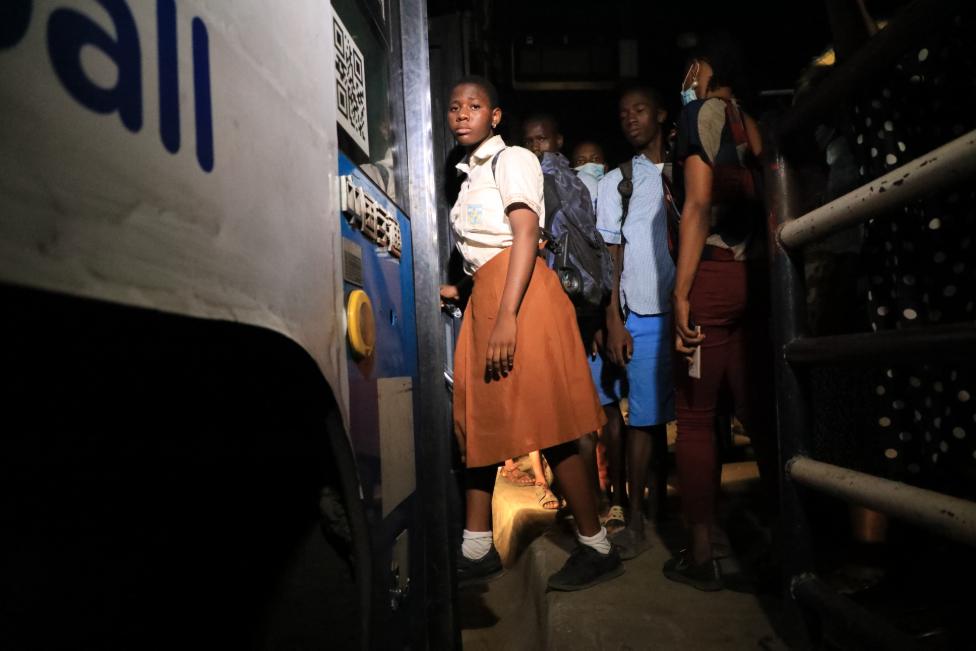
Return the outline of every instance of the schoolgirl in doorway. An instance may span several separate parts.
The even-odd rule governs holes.
[[[459,584],[463,585],[491,578],[503,570],[492,540],[491,501],[498,463],[534,450],[544,451],[576,521],[579,544],[564,566],[548,580],[550,590],[580,590],[622,574],[621,561],[599,522],[588,473],[578,452],[578,438],[600,427],[605,420],[589,373],[573,307],[556,276],[538,255],[540,226],[545,216],[542,172],[538,159],[527,149],[507,146],[494,131],[503,117],[494,85],[481,77],[466,77],[454,85],[448,104],[447,120],[456,140],[468,153],[457,168],[466,176],[450,215],[465,271],[474,280],[456,348],[453,415],[456,433],[466,466],[466,519],[458,565]],[[459,298],[456,286],[441,286],[441,300],[451,301]]]

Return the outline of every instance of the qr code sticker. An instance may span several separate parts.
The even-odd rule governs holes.
[[[369,147],[364,60],[362,53],[338,16],[334,14],[333,19],[335,54],[335,65],[338,123],[369,156]]]

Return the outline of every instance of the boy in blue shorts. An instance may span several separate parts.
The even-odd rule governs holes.
[[[647,87],[636,87],[623,93],[619,102],[619,118],[624,135],[633,148],[629,189],[620,167],[603,176],[598,186],[597,225],[614,258],[614,290],[607,311],[603,352],[590,361],[593,378],[609,420],[606,427],[614,505],[611,515],[619,517],[623,493],[623,476],[618,443],[615,463],[612,437],[623,428],[618,400],[628,396],[629,416],[626,453],[630,491],[626,526],[612,537],[623,559],[633,558],[651,546],[645,533],[641,506],[654,439],[666,441],[666,423],[674,419],[674,392],[671,366],[673,338],[670,316],[675,269],[668,247],[667,217],[662,179],[663,159],[663,124],[667,115],[658,92]]]

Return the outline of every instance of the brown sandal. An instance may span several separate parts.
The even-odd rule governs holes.
[[[556,511],[561,506],[561,500],[555,496],[549,487],[543,484],[536,484],[535,489],[539,504],[543,509]]]

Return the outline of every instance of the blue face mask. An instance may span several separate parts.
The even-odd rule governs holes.
[[[590,162],[574,168],[578,172],[587,174],[599,180],[605,175],[605,165],[598,163]]]
[[[681,97],[682,107],[698,99],[695,89],[698,85],[698,77],[701,68],[700,63],[696,61],[688,70],[682,84],[682,88],[685,83],[691,82],[689,88],[681,91]]]

